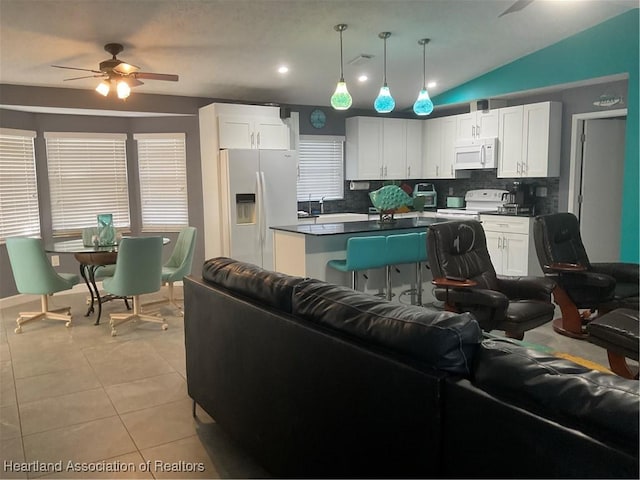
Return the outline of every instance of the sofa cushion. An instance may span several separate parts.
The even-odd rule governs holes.
[[[376,345],[408,356],[436,368],[458,374],[466,375],[470,373],[471,360],[474,352],[481,340],[481,329],[471,314],[467,313],[458,314],[438,311],[421,307],[392,303],[345,287],[329,284],[318,280],[308,279],[297,284],[294,290],[292,311],[295,315],[345,333],[367,343]]]
[[[266,270],[256,265],[224,257],[217,257],[204,262],[202,273],[203,278],[206,282],[218,285],[233,292],[256,300],[262,303],[282,310],[287,313],[291,313],[291,300],[294,286],[300,282],[302,278]]]
[[[509,340],[495,337],[483,341],[475,356],[473,379],[474,385],[497,397],[508,400],[516,405],[597,437],[605,435],[607,439],[625,444],[631,448],[638,449],[640,394],[637,381],[625,379],[614,375],[591,370],[576,363],[518,345]]]

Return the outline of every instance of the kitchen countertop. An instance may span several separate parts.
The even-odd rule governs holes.
[[[272,226],[270,229],[306,235],[320,236],[361,233],[377,233],[386,231],[412,229],[426,227],[434,223],[445,221],[445,219],[441,219],[418,217],[412,218],[400,218],[391,223],[380,224],[377,220],[315,224],[309,224],[282,226]]]

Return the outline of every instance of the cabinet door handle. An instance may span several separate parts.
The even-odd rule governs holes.
[[[501,237],[498,237],[498,243],[497,241],[498,247],[498,249],[501,249],[502,248],[501,243]]]
[[[380,168],[380,177],[382,178],[384,175],[384,170],[382,166]]]
[[[474,126],[472,126],[472,138],[475,138],[476,134],[476,127]]]
[[[480,127],[478,124],[476,127],[476,133],[479,138],[480,136]]]
[[[522,162],[521,174],[524,175],[526,174],[526,172],[528,165],[526,162]]]
[[[257,145],[260,146],[260,132],[258,132],[257,135]]]
[[[517,162],[517,166],[516,170],[517,174],[520,174],[521,169],[520,164],[520,162]]]
[[[507,249],[508,247],[507,241],[506,237],[503,237],[503,249]]]
[[[454,169],[452,164],[450,167],[450,172],[452,178],[454,175]]]
[[[252,132],[250,136],[250,142],[251,146],[254,146],[254,133]]]
[[[439,167],[440,166],[436,165],[436,176],[440,175],[439,174]]]
[[[386,178],[387,174],[387,167],[385,164],[384,169],[384,175]]]
[[[410,176],[411,174],[411,168],[409,165],[407,168],[407,175]]]

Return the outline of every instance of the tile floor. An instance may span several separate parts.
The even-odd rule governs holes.
[[[51,308],[72,305],[73,326],[67,329],[61,321],[47,320],[24,324],[22,334],[13,333],[18,311],[38,310],[40,301],[36,296],[25,296],[26,304],[0,307],[0,478],[257,478],[269,476],[236,446],[205,412],[198,407],[196,419],[192,417],[192,403],[187,394],[185,366],[183,320],[174,310],[162,306],[160,311],[168,321],[169,329],[162,332],[159,324],[142,322],[119,327],[117,337],[110,336],[109,313],[124,310],[123,302],[113,301],[104,305],[101,324],[94,327],[94,317],[84,318],[86,292],[55,296],[51,300]],[[63,471],[11,472],[6,470],[6,462],[53,462],[52,467]],[[68,461],[79,464],[78,468],[106,467],[117,468],[119,472],[76,472],[68,469]],[[195,465],[203,471],[189,471]],[[151,469],[144,472],[148,461]]]
[[[187,394],[185,366],[183,319],[165,306],[161,310],[170,325],[168,331],[162,331],[159,324],[140,322],[120,327],[116,337],[111,337],[108,323],[109,313],[124,310],[122,302],[110,302],[104,305],[101,325],[93,326],[94,318],[84,318],[86,293],[82,292],[52,297],[51,308],[72,305],[74,327],[65,328],[63,322],[48,320],[25,324],[22,334],[14,334],[15,321],[18,311],[39,309],[39,298],[27,296],[25,304],[0,307],[0,461],[27,462],[62,462],[62,471],[9,472],[0,467],[0,478],[263,478],[269,476],[236,446],[198,406],[196,419],[191,416],[191,401]],[[526,341],[545,345],[607,365],[606,352],[598,346],[556,335],[549,324],[525,334]],[[69,461],[95,466],[116,467],[120,472],[77,472],[67,470]],[[203,472],[187,471],[194,464],[202,465]],[[148,461],[152,471],[143,471]]]

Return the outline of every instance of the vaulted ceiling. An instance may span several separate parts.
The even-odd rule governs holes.
[[[117,58],[140,67],[142,71],[178,74],[179,82],[147,80],[133,92],[292,104],[327,105],[339,76],[339,34],[332,28],[339,23],[349,24],[344,36],[344,74],[356,107],[370,109],[382,82],[383,42],[377,35],[384,30],[392,33],[387,42],[387,79],[399,110],[409,108],[415,100],[423,77],[421,37],[432,39],[427,48],[427,81],[438,82],[430,91],[433,96],[638,6],[638,0],[532,0],[524,9],[501,16],[516,0],[119,0],[0,0],[0,84],[94,89],[100,79],[64,80],[92,73],[52,68],[51,64],[97,70],[99,63],[111,57],[102,47],[109,42],[123,43],[125,49]],[[287,75],[276,72],[281,64],[290,67]],[[364,73],[370,80],[361,84],[357,79]]]

